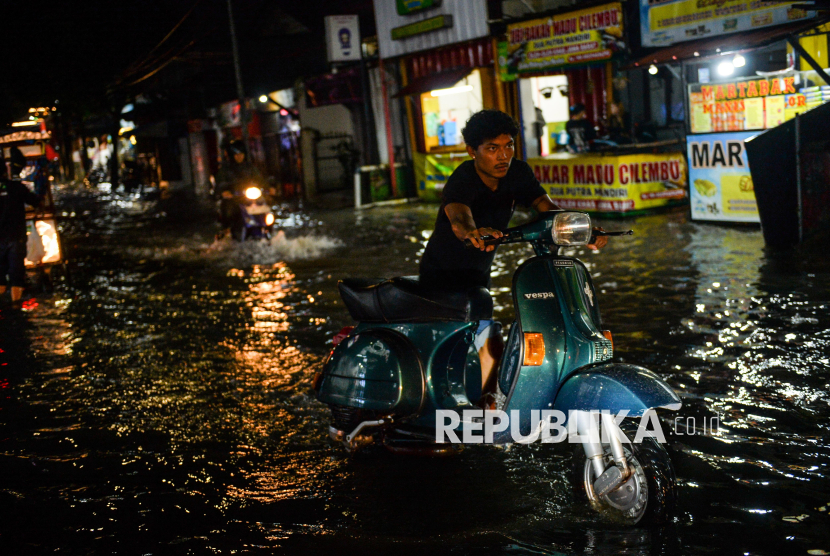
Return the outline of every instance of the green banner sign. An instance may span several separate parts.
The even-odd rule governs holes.
[[[441,0],[397,0],[397,13],[402,16],[409,15],[429,9],[439,7],[441,4]]]
[[[453,24],[452,14],[443,14],[438,16],[403,26],[391,29],[391,36],[392,40],[400,40],[421,34],[446,28],[451,28]]]

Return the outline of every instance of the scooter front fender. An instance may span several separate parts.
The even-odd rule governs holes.
[[[627,409],[630,417],[642,416],[647,410],[657,408],[680,409],[682,402],[672,388],[657,375],[645,368],[633,365],[614,363],[603,363],[584,367],[578,370],[565,381],[557,393],[554,404],[554,409],[567,413],[572,410],[588,411],[595,410],[607,410],[613,415]]]

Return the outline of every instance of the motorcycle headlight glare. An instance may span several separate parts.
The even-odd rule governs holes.
[[[245,190],[245,197],[251,200],[259,199],[262,195],[262,191],[257,187],[250,187]]]
[[[586,214],[577,212],[563,212],[555,216],[551,227],[552,239],[555,244],[571,246],[585,245],[589,243],[592,233],[592,229],[590,217]]]
[[[265,221],[266,225],[273,225],[273,224],[275,220],[274,214],[270,213],[265,216]]]

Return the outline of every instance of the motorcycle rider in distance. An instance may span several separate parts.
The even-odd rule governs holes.
[[[235,140],[230,142],[225,151],[225,162],[220,169],[217,182],[216,192],[220,195],[218,220],[222,229],[216,235],[216,239],[221,239],[229,233],[232,227],[243,218],[235,196],[241,195],[248,187],[255,186],[260,188],[264,194],[274,196],[276,192],[273,187],[266,187],[265,179],[256,167],[246,161],[247,156],[244,144],[241,140]]]
[[[498,110],[486,109],[471,115],[462,132],[468,154],[472,159],[462,163],[449,178],[443,191],[443,202],[439,210],[434,231],[429,240],[420,264],[420,282],[428,287],[455,290],[479,287],[490,287],[490,268],[494,259],[496,246],[485,244],[484,236],[499,238],[511,219],[516,201],[539,212],[562,210],[547,194],[526,162],[514,159],[515,137],[521,128],[513,118]],[[475,342],[481,361],[483,395],[480,404],[489,408],[495,388],[496,376],[495,369],[504,347],[499,324],[491,320],[480,323]],[[607,237],[599,236],[589,247],[596,250],[607,244]],[[468,238],[476,249],[466,249],[464,243]]]

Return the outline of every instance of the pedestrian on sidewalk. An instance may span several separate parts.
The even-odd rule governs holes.
[[[0,154],[0,295],[4,294],[9,284],[11,288],[11,298],[13,305],[20,302],[25,284],[25,268],[24,261],[26,253],[27,241],[25,205],[38,206],[42,198],[32,192],[19,180],[9,179],[6,175],[6,166]],[[11,147],[11,176],[18,176],[25,165],[25,158],[18,148]]]

